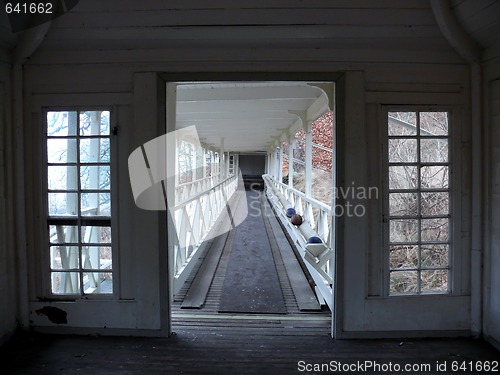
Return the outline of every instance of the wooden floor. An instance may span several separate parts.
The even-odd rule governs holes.
[[[451,369],[452,363],[476,364],[478,360],[500,360],[500,355],[496,350],[481,340],[464,339],[392,340],[335,340],[331,338],[331,314],[326,308],[319,312],[303,312],[299,310],[281,258],[274,248],[274,256],[287,311],[287,315],[271,314],[218,314],[218,304],[229,255],[223,252],[205,303],[202,309],[181,309],[181,302],[193,278],[189,279],[177,297],[172,310],[174,334],[169,338],[150,338],[48,335],[20,333],[2,348],[0,355],[0,374],[38,375],[43,374],[234,374],[302,374],[343,373],[458,374]],[[386,366],[379,369],[357,367],[355,371],[334,372],[335,366],[369,365]],[[430,365],[430,371],[404,371],[404,365]],[[389,364],[402,366],[403,371],[389,372]],[[448,371],[437,371],[436,363],[445,364]]]
[[[329,373],[305,366],[338,364],[349,365],[371,361],[379,366],[427,364],[431,366],[431,371],[402,371],[398,374],[470,374],[475,372],[451,372],[452,362],[463,363],[499,360],[499,353],[483,342],[466,339],[426,340],[332,340],[325,332],[321,322],[307,322],[307,328],[301,327],[304,322],[296,321],[240,321],[229,324],[226,319],[204,326],[184,324],[176,329],[176,335],[170,338],[138,338],[116,337],[62,336],[27,334],[17,336],[3,348],[1,354],[1,374],[39,375],[70,374],[273,374],[308,374]],[[448,371],[436,372],[436,363],[446,363]],[[387,374],[391,371],[364,371],[368,373]],[[344,371],[343,373],[363,373],[363,371]],[[310,328],[317,324],[316,330]]]

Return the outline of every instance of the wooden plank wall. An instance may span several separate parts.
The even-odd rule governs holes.
[[[416,0],[404,1],[387,0],[374,2],[366,0],[346,1],[285,1],[281,0],[241,2],[222,0],[207,3],[201,0],[165,2],[154,0],[139,3],[113,0],[105,3],[93,1],[81,2],[67,14],[55,20],[41,49],[37,52],[36,63],[53,64],[55,55],[59,64],[74,63],[110,63],[127,61],[139,64],[162,64],[183,62],[185,68],[202,60],[204,65],[224,62],[255,68],[252,64],[270,60],[281,63],[285,69],[288,64],[335,61],[349,63],[381,62],[388,61],[411,63],[420,62],[424,63],[435,62],[461,63],[460,59],[442,36],[428,3]]]
[[[500,75],[490,81],[487,88],[489,101],[488,102],[489,115],[486,120],[489,122],[489,130],[491,146],[490,153],[490,186],[491,196],[487,198],[490,204],[484,208],[489,212],[491,227],[490,240],[486,239],[486,243],[490,245],[486,250],[485,266],[488,271],[486,279],[485,292],[486,309],[485,314],[486,334],[491,337],[492,341],[500,348],[500,321],[498,318],[500,315],[500,296],[498,292],[500,289],[500,182]]]
[[[138,213],[134,204],[128,179],[127,160],[130,152],[140,145],[136,134],[159,134],[155,124],[141,123],[137,117],[137,73],[144,72],[183,73],[187,80],[202,72],[219,73],[222,80],[226,73],[261,72],[263,79],[273,80],[273,72],[290,73],[290,79],[295,79],[297,72],[324,73],[326,81],[332,72],[348,72],[350,82],[347,124],[357,123],[355,132],[349,135],[353,144],[346,148],[352,164],[348,181],[380,187],[380,165],[379,108],[383,104],[424,105],[435,104],[463,106],[462,120],[466,121],[469,105],[469,68],[449,46],[445,45],[426,1],[355,1],[358,10],[339,9],[352,2],[318,0],[292,3],[296,8],[289,17],[283,13],[291,2],[282,0],[245,2],[250,15],[243,15],[241,3],[223,0],[208,3],[200,1],[169,1],[170,10],[163,10],[164,2],[148,0],[140,5],[153,10],[137,17],[136,1],[111,1],[105,3],[91,0],[80,2],[72,13],[55,21],[45,41],[25,66],[25,119],[37,118],[44,107],[91,106],[110,106],[116,115],[119,132],[118,142],[119,214],[119,290],[128,302],[122,313],[133,314],[117,324],[134,325],[133,303],[141,303],[145,295],[155,295],[152,290],[144,290],[136,271],[142,269],[139,253],[147,251],[152,261],[160,250],[152,248],[151,232],[140,233],[134,220]],[[370,315],[380,318],[385,299],[373,302],[370,309],[365,310],[366,296],[381,297],[381,270],[380,201],[371,201],[369,215],[357,223],[351,222],[345,229],[345,237],[352,245],[343,268],[352,271],[342,283],[346,289],[346,302],[356,314],[346,314],[351,330],[361,332],[369,328],[380,329]],[[33,267],[40,268],[35,260],[44,242],[38,232],[29,233],[30,250],[29,258]],[[26,156],[27,176],[40,175],[39,155],[32,153]],[[26,139],[37,140],[40,135],[36,130],[42,124],[26,120]],[[141,226],[152,228],[158,225],[157,215],[138,215],[147,219]],[[33,194],[29,209],[38,213],[40,196]],[[33,282],[29,297],[33,302],[39,295]],[[390,12],[383,9],[390,4],[398,3],[399,8]],[[305,33],[303,40],[295,39],[295,29]],[[467,322],[461,317],[456,327],[463,329]],[[366,26],[352,26],[347,19],[358,21]],[[269,16],[262,8],[274,15],[271,26]],[[97,3],[106,9],[96,13]],[[368,228],[361,237],[359,227]],[[312,17],[321,13],[324,9],[326,16]],[[214,17],[206,17],[205,8]],[[120,9],[116,16],[108,12]]]
[[[12,216],[12,187],[9,182],[12,171],[7,164],[11,160],[10,151],[8,146],[11,140],[11,135],[9,127],[11,120],[10,110],[11,106],[10,83],[10,66],[0,62],[0,305],[2,305],[2,309],[0,309],[0,344],[16,329],[17,301],[15,285],[16,285],[16,275],[14,261],[13,236],[14,230]]]
[[[136,284],[137,254],[143,251],[151,251],[149,236],[141,238],[130,219],[137,215],[130,190],[127,169],[127,158],[131,151],[139,146],[133,136],[134,131],[131,115],[134,111],[133,102],[134,83],[132,79],[135,71],[147,70],[170,71],[195,71],[214,69],[214,65],[201,62],[184,64],[184,62],[159,64],[155,62],[138,65],[132,62],[104,64],[61,64],[55,55],[51,65],[31,63],[26,68],[26,94],[29,113],[39,113],[43,107],[105,105],[113,107],[118,119],[119,133],[119,183],[120,263],[121,274],[120,289],[125,297],[137,301],[142,300],[141,284]],[[378,133],[378,112],[370,110],[386,103],[415,104],[467,104],[465,100],[468,88],[468,67],[461,65],[437,64],[396,64],[388,62],[377,64],[366,63],[361,66],[355,63],[355,69],[361,72],[359,86],[354,89],[368,110],[362,120],[367,131]],[[374,226],[368,226],[373,231],[369,235],[376,239],[366,243],[350,260],[367,259],[370,278],[368,284],[357,282],[358,286],[367,285],[376,293],[380,285],[375,279],[380,278],[380,242],[377,237],[378,203],[372,202]],[[327,63],[314,61],[306,64],[296,62],[288,65],[311,71],[335,71],[350,68],[349,64],[333,60]],[[371,184],[378,187],[379,181],[376,162],[378,158],[374,157],[367,177]],[[290,66],[285,67],[279,62],[267,62],[255,69],[272,71],[289,70]],[[32,155],[27,174],[36,174],[38,169],[36,155]],[[219,62],[217,70],[235,71],[234,62]],[[377,135],[368,144],[372,152],[378,152]],[[34,244],[43,244],[43,238],[31,237]],[[365,289],[356,299],[363,305]],[[361,327],[365,318],[361,317],[355,327]],[[246,63],[237,68],[246,70],[250,64]],[[36,298],[37,292],[32,289],[30,299]],[[146,248],[137,248],[134,244],[144,243]],[[141,132],[149,126],[145,122]],[[361,133],[363,143],[368,142]],[[28,133],[35,128],[29,125]],[[41,251],[35,246],[32,251]],[[270,80],[274,75],[268,74]],[[30,259],[35,259],[31,253]]]

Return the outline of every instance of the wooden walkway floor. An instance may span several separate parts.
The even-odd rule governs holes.
[[[173,323],[173,328],[182,327],[186,324],[190,325],[196,323],[202,325],[218,324],[227,320],[232,321],[237,320],[251,322],[269,320],[275,324],[279,321],[293,321],[312,322],[316,325],[320,322],[322,333],[329,334],[330,330],[331,314],[326,305],[320,311],[306,312],[300,310],[284,263],[276,242],[271,240],[269,245],[266,238],[263,242],[263,246],[269,246],[273,256],[287,313],[285,317],[278,317],[271,314],[241,314],[219,313],[219,303],[229,260],[234,236],[236,229],[230,231],[227,235],[227,240],[218,242],[218,246],[223,246],[222,254],[211,283],[204,305],[199,309],[181,309],[182,303],[192,284],[194,279],[202,265],[202,261],[194,268],[192,273],[176,296],[172,307]],[[262,192],[252,190],[251,194],[262,194],[259,198],[262,206],[258,209],[262,212],[263,220],[262,225],[266,227],[268,237],[274,236],[269,220],[276,220]]]

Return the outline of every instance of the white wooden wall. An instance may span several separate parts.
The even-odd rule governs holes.
[[[155,71],[168,73],[185,72],[179,76],[191,80],[200,71],[220,71],[220,80],[226,77],[225,72],[252,71],[282,71],[323,72],[325,81],[335,72],[346,71],[345,155],[339,155],[345,166],[345,181],[355,181],[358,186],[381,186],[379,134],[381,106],[385,104],[417,105],[438,104],[462,107],[459,123],[468,123],[469,66],[456,63],[460,58],[420,54],[419,60],[429,60],[429,64],[409,63],[410,57],[403,52],[379,56],[377,51],[365,51],[361,57],[356,53],[339,56],[332,52],[310,57],[310,61],[304,62],[290,50],[284,61],[269,51],[253,51],[251,56],[235,50],[200,57],[203,61],[194,58],[194,51],[180,51],[173,56],[169,50],[155,50],[154,55],[140,51],[102,55],[98,50],[85,53],[93,58],[91,63],[86,56],[70,56],[66,52],[46,54],[42,52],[33,56],[25,68],[26,128],[26,176],[33,176],[38,187],[41,172],[38,142],[42,125],[40,114],[44,106],[63,106],[108,105],[115,111],[119,130],[119,200],[114,202],[119,205],[119,279],[120,301],[80,302],[61,305],[68,313],[68,327],[84,327],[151,330],[156,332],[169,323],[161,316],[160,301],[167,287],[161,276],[159,260],[164,249],[159,248],[159,238],[162,228],[158,213],[140,211],[134,204],[128,179],[127,159],[130,152],[147,140],[161,134],[156,122],[147,114],[154,112],[155,84],[141,72]],[[336,312],[338,336],[349,337],[387,336],[392,332],[405,332],[411,335],[465,332],[470,329],[468,286],[461,287],[458,296],[384,298],[381,293],[380,266],[382,252],[379,202],[373,201],[367,217],[345,221],[343,233],[344,241],[339,250],[340,270],[339,293],[342,309]],[[37,270],[42,259],[36,259],[44,240],[36,229],[45,224],[32,216],[28,225],[32,229],[29,240],[30,280],[29,298],[32,312],[47,303],[37,301],[41,294]],[[28,211],[44,215],[40,210],[40,190],[30,192],[26,200]],[[32,313],[33,326],[53,326],[45,317]],[[467,259],[468,249],[464,248],[463,279],[466,285],[468,278]],[[262,79],[273,79],[273,74],[265,73]],[[391,58],[404,60],[404,64],[393,62]],[[79,58],[89,63],[76,64]],[[465,195],[468,182],[464,182]]]
[[[484,230],[485,256],[484,263],[485,267],[484,287],[484,331],[491,341],[500,349],[500,246],[500,61],[486,65],[484,72],[484,95],[485,101],[484,120],[486,127],[485,142],[489,142],[484,154],[486,163],[485,171],[486,175],[485,180],[487,184],[484,191],[486,192],[485,209],[486,224]]]
[[[271,0],[244,3],[251,9],[241,10],[241,3],[227,0],[207,1],[171,1],[167,10],[164,1],[86,0],[65,16],[54,21],[45,40],[24,66],[24,155],[24,175],[27,240],[26,253],[28,265],[19,267],[20,274],[29,276],[28,292],[17,289],[21,301],[29,301],[29,312],[21,313],[20,319],[41,330],[76,331],[88,330],[130,334],[164,334],[169,325],[166,298],[169,288],[165,273],[167,263],[164,240],[165,219],[160,213],[143,211],[135,206],[130,186],[127,161],[130,153],[145,142],[162,134],[161,121],[164,87],[155,72],[195,81],[200,73],[211,73],[212,80],[244,80],[243,72],[256,72],[261,80],[276,80],[275,72],[282,72],[280,79],[306,79],[307,74],[317,74],[326,82],[344,71],[342,100],[343,140],[338,157],[342,181],[360,186],[382,186],[380,127],[386,126],[382,114],[384,105],[443,105],[453,109],[455,121],[462,129],[459,145],[463,151],[463,175],[456,194],[463,197],[461,216],[463,238],[457,272],[460,276],[453,295],[385,298],[381,270],[383,258],[380,200],[370,201],[366,217],[344,220],[338,250],[337,310],[335,314],[337,337],[379,337],[393,335],[449,335],[470,332],[470,181],[468,177],[470,141],[470,69],[442,37],[427,2],[415,0],[401,2],[354,0],[346,2]],[[119,130],[117,141],[118,194],[112,200],[118,207],[118,261],[113,264],[119,299],[66,302],[43,302],[41,265],[47,260],[43,258],[45,215],[42,207],[43,197],[41,141],[44,133],[42,114],[45,107],[69,108],[109,105]],[[58,327],[34,311],[49,304],[67,311],[69,324]],[[500,328],[493,320],[500,308],[500,301],[490,298],[489,333],[498,340]],[[0,289],[0,304],[11,299],[11,291]],[[0,240],[0,267],[4,267],[5,245]],[[0,333],[11,326],[10,320],[1,319]],[[137,17],[137,6],[151,9]],[[490,263],[500,268],[500,259]],[[0,74],[0,94],[4,80]],[[500,281],[492,276],[492,286]]]
[[[15,330],[17,312],[16,269],[14,259],[15,254],[13,245],[14,227],[8,223],[13,223],[12,208],[13,210],[12,202],[13,198],[12,193],[12,185],[8,183],[12,171],[8,164],[11,159],[11,149],[9,146],[12,141],[10,124],[11,122],[10,66],[2,61],[0,61],[0,304],[2,307],[0,310],[0,344]],[[0,55],[4,55],[5,51],[1,49]]]

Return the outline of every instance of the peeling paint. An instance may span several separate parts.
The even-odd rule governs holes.
[[[42,308],[35,311],[39,315],[45,315],[52,322],[56,324],[67,324],[67,312],[59,308],[51,306],[45,306]]]

